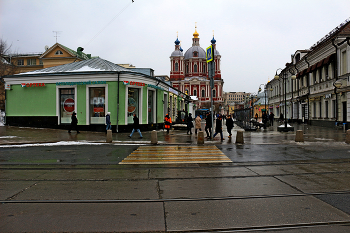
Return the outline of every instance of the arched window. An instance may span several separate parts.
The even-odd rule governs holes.
[[[205,90],[203,88],[202,93],[202,97],[205,97]]]
[[[203,64],[203,73],[206,73],[206,66],[207,65]]]
[[[194,51],[193,54],[194,57],[198,57],[198,52],[196,51]]]
[[[213,97],[216,97],[216,90],[213,90]]]
[[[193,93],[194,96],[197,96],[197,90],[194,90]]]
[[[61,50],[57,50],[55,54],[56,55],[63,55],[63,52]]]
[[[175,66],[175,71],[178,71],[178,63],[176,61]]]
[[[186,73],[189,73],[189,68],[187,64],[186,67]]]
[[[195,64],[194,67],[194,72],[197,72],[197,64]]]

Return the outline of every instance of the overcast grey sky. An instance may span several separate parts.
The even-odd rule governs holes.
[[[12,46],[12,51],[21,53],[44,52],[45,45],[52,46],[56,41],[54,30],[59,32],[58,42],[72,49],[82,46],[85,53],[91,54],[115,63],[129,63],[137,67],[154,69],[156,75],[170,75],[170,55],[174,49],[174,42],[178,33],[184,52],[191,47],[196,21],[202,49],[208,47],[213,36],[213,29],[217,43],[217,49],[221,55],[221,70],[224,81],[224,91],[233,91],[256,92],[260,85],[272,79],[276,70],[284,67],[297,49],[307,49],[340,24],[350,17],[350,0],[217,0],[213,1],[201,0],[134,0],[133,4],[131,0],[0,0],[0,37]]]

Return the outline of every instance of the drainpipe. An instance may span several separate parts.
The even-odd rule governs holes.
[[[116,131],[118,134],[119,119],[119,97],[120,93],[119,86],[120,73],[118,71],[118,82],[117,87],[118,85],[117,90],[118,90],[117,95],[117,120]]]
[[[299,81],[296,82],[296,87],[298,90],[298,96],[300,96],[300,92]],[[299,121],[299,107],[298,105],[297,112],[297,121]],[[294,67],[297,71],[297,75],[299,72],[299,71],[295,63]]]
[[[335,38],[332,39],[332,44],[335,48],[335,55],[336,53],[334,64],[334,76],[336,82],[338,79],[338,66],[337,62],[338,58],[338,52],[337,45],[335,43]],[[337,125],[338,117],[338,96],[336,92],[336,88],[337,89],[335,86],[334,92],[336,99],[335,122],[336,126]]]
[[[309,107],[310,109],[309,100],[310,89],[309,78],[309,73],[307,76],[307,86],[308,90],[307,97],[308,101],[307,102],[307,111],[308,115],[307,117],[308,123],[309,125],[310,112]],[[307,56],[305,56],[305,61],[308,65],[308,69],[310,66],[310,64],[307,60]]]

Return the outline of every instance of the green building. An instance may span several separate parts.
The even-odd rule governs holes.
[[[149,75],[121,67],[111,62],[98,58],[87,60],[4,77],[6,90],[6,124],[20,126],[58,128],[69,128],[73,111],[77,113],[78,123],[80,130],[88,130],[101,131],[105,129],[105,117],[107,112],[111,112],[112,131],[117,132],[130,130],[133,120],[133,114],[137,115],[140,120],[141,127],[148,130],[162,128],[164,123],[164,117],[168,112],[174,120],[178,110],[188,109],[186,95],[175,89],[168,83]]]

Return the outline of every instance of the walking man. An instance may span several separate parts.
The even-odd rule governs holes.
[[[230,139],[232,135],[231,131],[234,125],[234,123],[231,117],[231,115],[228,115],[226,121],[227,130],[229,134],[228,138],[229,137]]]
[[[106,116],[106,131],[109,130],[111,130],[111,125],[110,116],[110,112],[108,112]]]
[[[213,138],[219,133],[220,133],[221,139],[222,140],[224,140],[223,136],[222,127],[222,117],[220,114],[216,120],[216,131],[214,135],[213,134]]]
[[[143,137],[140,130],[139,120],[136,115],[137,114],[134,114],[133,121],[134,121],[132,133],[131,131],[131,134],[128,136],[130,139],[135,131],[136,129],[139,134],[140,134],[140,138],[144,138]]]
[[[78,120],[76,116],[76,115],[75,111],[73,111],[71,119],[71,125],[69,130],[68,133],[71,133],[71,130],[75,129],[77,133],[80,133],[77,126]]]
[[[207,138],[210,139],[212,135],[211,129],[212,127],[211,115],[210,112],[207,112],[206,119],[205,132],[206,130]]]

